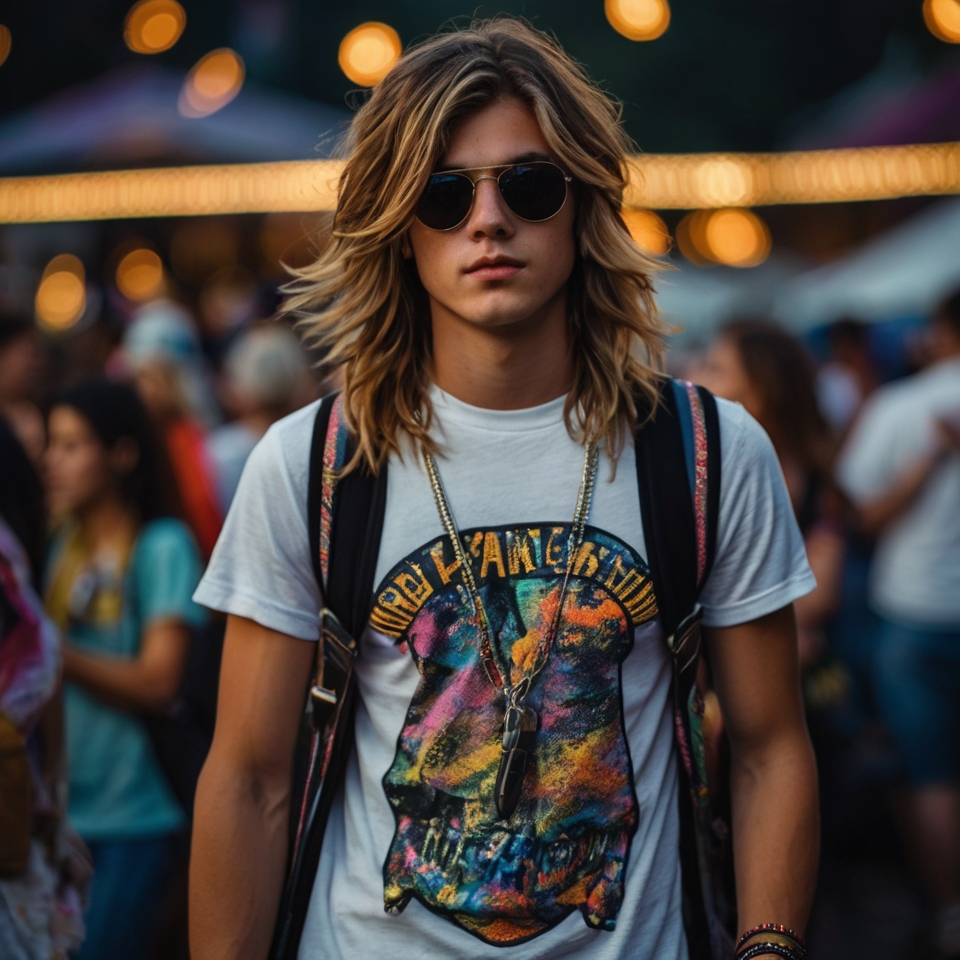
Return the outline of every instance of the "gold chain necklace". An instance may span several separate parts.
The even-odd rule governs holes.
[[[496,804],[499,816],[504,820],[511,816],[519,799],[527,758],[532,749],[539,720],[534,710],[524,704],[534,678],[544,667],[549,658],[561,620],[569,580],[582,544],[596,479],[599,450],[593,441],[586,445],[581,480],[573,519],[567,541],[567,564],[554,617],[538,649],[533,668],[513,684],[508,663],[504,670],[498,665],[489,622],[474,575],[444,492],[435,458],[429,451],[423,450],[423,457],[442,524],[453,546],[480,631],[480,659],[490,683],[505,697],[505,712],[502,730],[502,751],[495,789]]]

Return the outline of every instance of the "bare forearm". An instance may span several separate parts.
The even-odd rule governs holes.
[[[864,532],[870,536],[877,536],[888,525],[907,509],[924,486],[942,457],[942,452],[938,451],[922,458],[907,470],[885,494],[873,500],[860,505],[860,521]]]
[[[814,893],[819,853],[819,823],[816,768],[812,750],[805,734],[799,735],[750,756],[733,757],[732,776],[733,825],[739,929],[744,930],[762,923],[776,922],[801,932],[806,924]]]
[[[217,757],[211,757],[200,779],[196,799],[190,871],[190,943],[192,960],[265,960],[270,945],[281,892],[286,857],[289,792],[268,789],[217,764]]]
[[[161,711],[168,706],[176,693],[176,685],[167,678],[159,675],[138,659],[92,653],[67,644],[64,649],[64,676],[110,707],[126,712]]]

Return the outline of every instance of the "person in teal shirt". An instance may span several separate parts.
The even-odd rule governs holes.
[[[67,753],[69,760],[69,813],[77,830],[91,848],[95,867],[87,921],[87,939],[77,958],[103,960],[140,957],[148,950],[157,922],[179,835],[188,821],[155,754],[144,718],[167,710],[178,696],[192,633],[203,621],[203,611],[190,599],[202,571],[197,549],[186,526],[173,516],[171,480],[145,408],[131,387],[98,379],[64,393],[51,410],[45,467],[49,505],[63,525],[52,547],[47,569],[46,602],[48,611],[63,630]]]

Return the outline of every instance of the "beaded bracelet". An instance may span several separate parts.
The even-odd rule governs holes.
[[[789,938],[797,944],[801,950],[806,951],[806,944],[804,940],[792,930],[784,925],[773,923],[764,923],[744,932],[740,937],[734,951],[736,953],[753,937],[760,933],[777,933]]]
[[[753,960],[758,957],[766,957],[773,954],[788,960],[797,960],[800,956],[797,952],[788,947],[778,943],[770,942],[760,942],[746,948],[743,952],[736,955],[736,960]]]
[[[774,932],[755,934],[745,942],[734,960],[739,960],[742,952],[752,948],[757,942],[773,943],[788,949],[796,960],[806,960],[807,954],[805,948],[789,935]]]

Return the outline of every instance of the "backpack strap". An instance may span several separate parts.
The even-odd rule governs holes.
[[[716,550],[720,481],[720,438],[716,401],[707,389],[664,377],[660,385],[660,401],[654,418],[644,424],[636,439],[635,450],[642,515],[651,576],[666,637],[670,637],[692,610],[712,567]]]
[[[317,412],[310,451],[307,507],[311,560],[325,609],[335,616],[323,615],[323,669],[314,671],[317,681],[311,688],[295,752],[290,831],[291,852],[287,882],[282,897],[270,956],[272,960],[294,960],[297,954],[333,797],[344,773],[353,739],[356,686],[350,665],[373,604],[374,579],[385,511],[387,472],[384,466],[375,477],[361,467],[342,477],[340,471],[353,455],[353,446],[342,412],[341,396],[336,394],[323,398]],[[332,705],[316,698],[317,692],[328,693],[339,692]],[[334,718],[325,735],[317,710]],[[325,690],[320,680],[335,689]]]
[[[671,653],[676,744],[679,757],[680,788],[678,793],[684,921],[691,960],[707,960],[732,954],[732,941],[723,929],[733,902],[715,865],[721,856],[710,833],[712,819],[702,757],[702,704],[695,686],[701,651],[700,610],[697,599],[712,567],[716,550],[720,479],[720,436],[716,403],[709,391],[689,383],[663,378],[656,414],[639,429],[635,444],[640,502],[648,560],[665,639]]]

